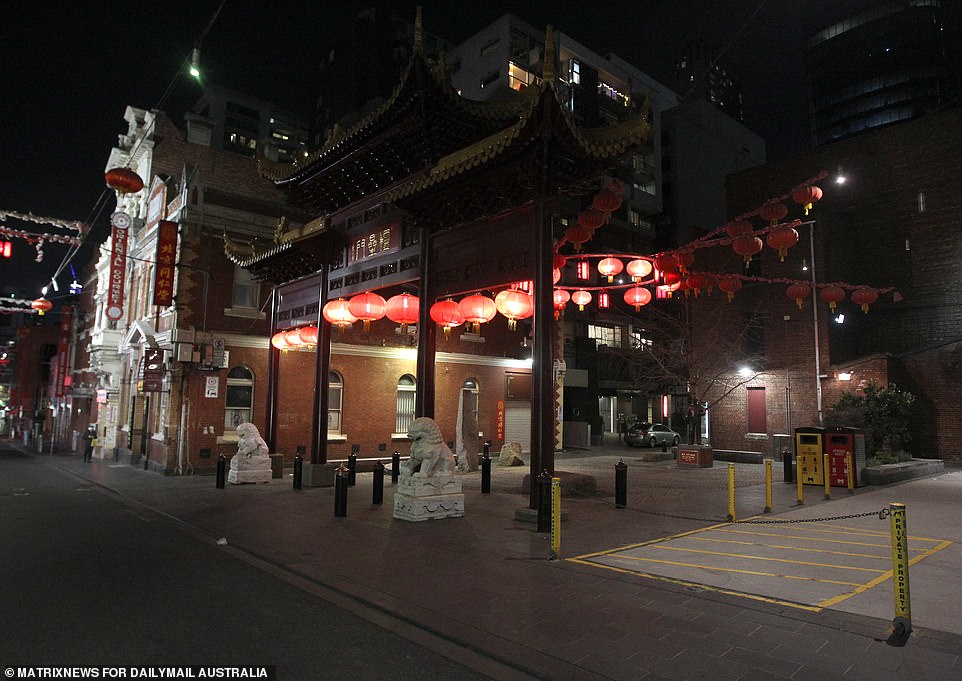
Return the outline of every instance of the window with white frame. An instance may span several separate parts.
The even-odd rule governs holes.
[[[416,383],[415,377],[409,374],[405,374],[398,379],[397,390],[397,407],[395,433],[402,434],[406,434],[411,423],[414,419],[415,409]]]
[[[239,266],[235,266],[233,287],[232,294],[232,308],[247,308],[256,309],[259,305],[259,284],[253,277],[249,271]]]
[[[588,338],[596,340],[599,346],[617,347],[618,348],[622,347],[623,339],[622,327],[618,326],[598,325],[588,324]]]
[[[328,379],[328,422],[327,424],[329,436],[337,436],[342,434],[342,410],[343,388],[343,380],[340,374],[334,371],[330,371]]]
[[[226,388],[225,431],[233,431],[240,423],[250,422],[252,415],[254,379],[254,373],[246,366],[234,366],[227,374]]]

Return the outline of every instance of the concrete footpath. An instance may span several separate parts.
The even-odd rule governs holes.
[[[594,680],[781,679],[962,680],[962,469],[949,467],[944,474],[883,487],[833,490],[828,501],[820,487],[805,487],[805,505],[796,505],[796,485],[782,482],[782,470],[774,470],[772,513],[765,513],[764,465],[735,463],[737,525],[727,524],[729,464],[717,462],[711,468],[681,469],[672,461],[644,461],[650,450],[617,447],[555,454],[558,471],[594,475],[598,489],[592,496],[562,498],[561,559],[552,559],[548,536],[515,516],[529,505],[520,485],[529,468],[492,468],[492,492],[482,495],[480,472],[464,473],[465,517],[416,523],[392,519],[393,487],[387,474],[382,505],[372,504],[372,473],[359,473],[348,495],[347,517],[335,517],[333,488],[292,489],[291,471],[267,484],[216,487],[214,476],[164,477],[109,460],[82,463],[79,453],[33,454],[43,463],[96,485],[142,512],[152,511],[244,560],[496,679]],[[899,646],[891,639],[894,604],[887,519],[878,517],[893,501],[906,504],[911,562],[912,634]],[[627,508],[614,508],[615,466],[622,459],[627,465]]]

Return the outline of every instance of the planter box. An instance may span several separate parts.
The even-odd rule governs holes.
[[[713,455],[711,446],[691,445],[681,445],[677,447],[677,453],[676,457],[678,466],[688,468],[701,468],[713,466]]]
[[[865,485],[883,485],[926,476],[938,474],[944,472],[944,462],[940,459],[911,459],[910,461],[863,468],[861,477]]]

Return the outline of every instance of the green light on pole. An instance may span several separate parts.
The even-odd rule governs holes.
[[[189,71],[190,75],[196,79],[200,80],[199,59],[199,48],[195,47],[192,51],[191,55]]]

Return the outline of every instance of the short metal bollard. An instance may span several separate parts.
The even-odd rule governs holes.
[[[490,493],[491,489],[491,459],[489,454],[490,448],[490,442],[485,442],[483,446],[483,454],[481,460],[481,493]]]
[[[343,464],[335,471],[335,517],[346,517],[347,513],[348,474],[348,469]]]
[[[783,478],[786,483],[794,482],[794,469],[791,450],[783,449],[781,452],[783,463]]]
[[[226,469],[226,458],[224,454],[219,454],[216,466],[216,489],[222,489],[225,487]]]
[[[548,471],[544,470],[537,480],[537,532],[542,533],[548,533],[551,529],[551,487],[552,477]]]
[[[378,505],[383,503],[383,495],[384,481],[385,465],[379,460],[375,462],[374,466],[372,504]]]
[[[624,462],[621,458],[615,468],[615,508],[625,508],[627,505],[627,474],[628,466]]]
[[[398,484],[399,474],[400,454],[398,450],[395,450],[392,457],[392,465],[391,476],[392,484],[394,485]]]
[[[356,482],[357,455],[353,453],[348,456],[348,486],[355,486]]]
[[[299,451],[294,458],[293,469],[293,489],[298,490],[302,488],[303,458]]]

